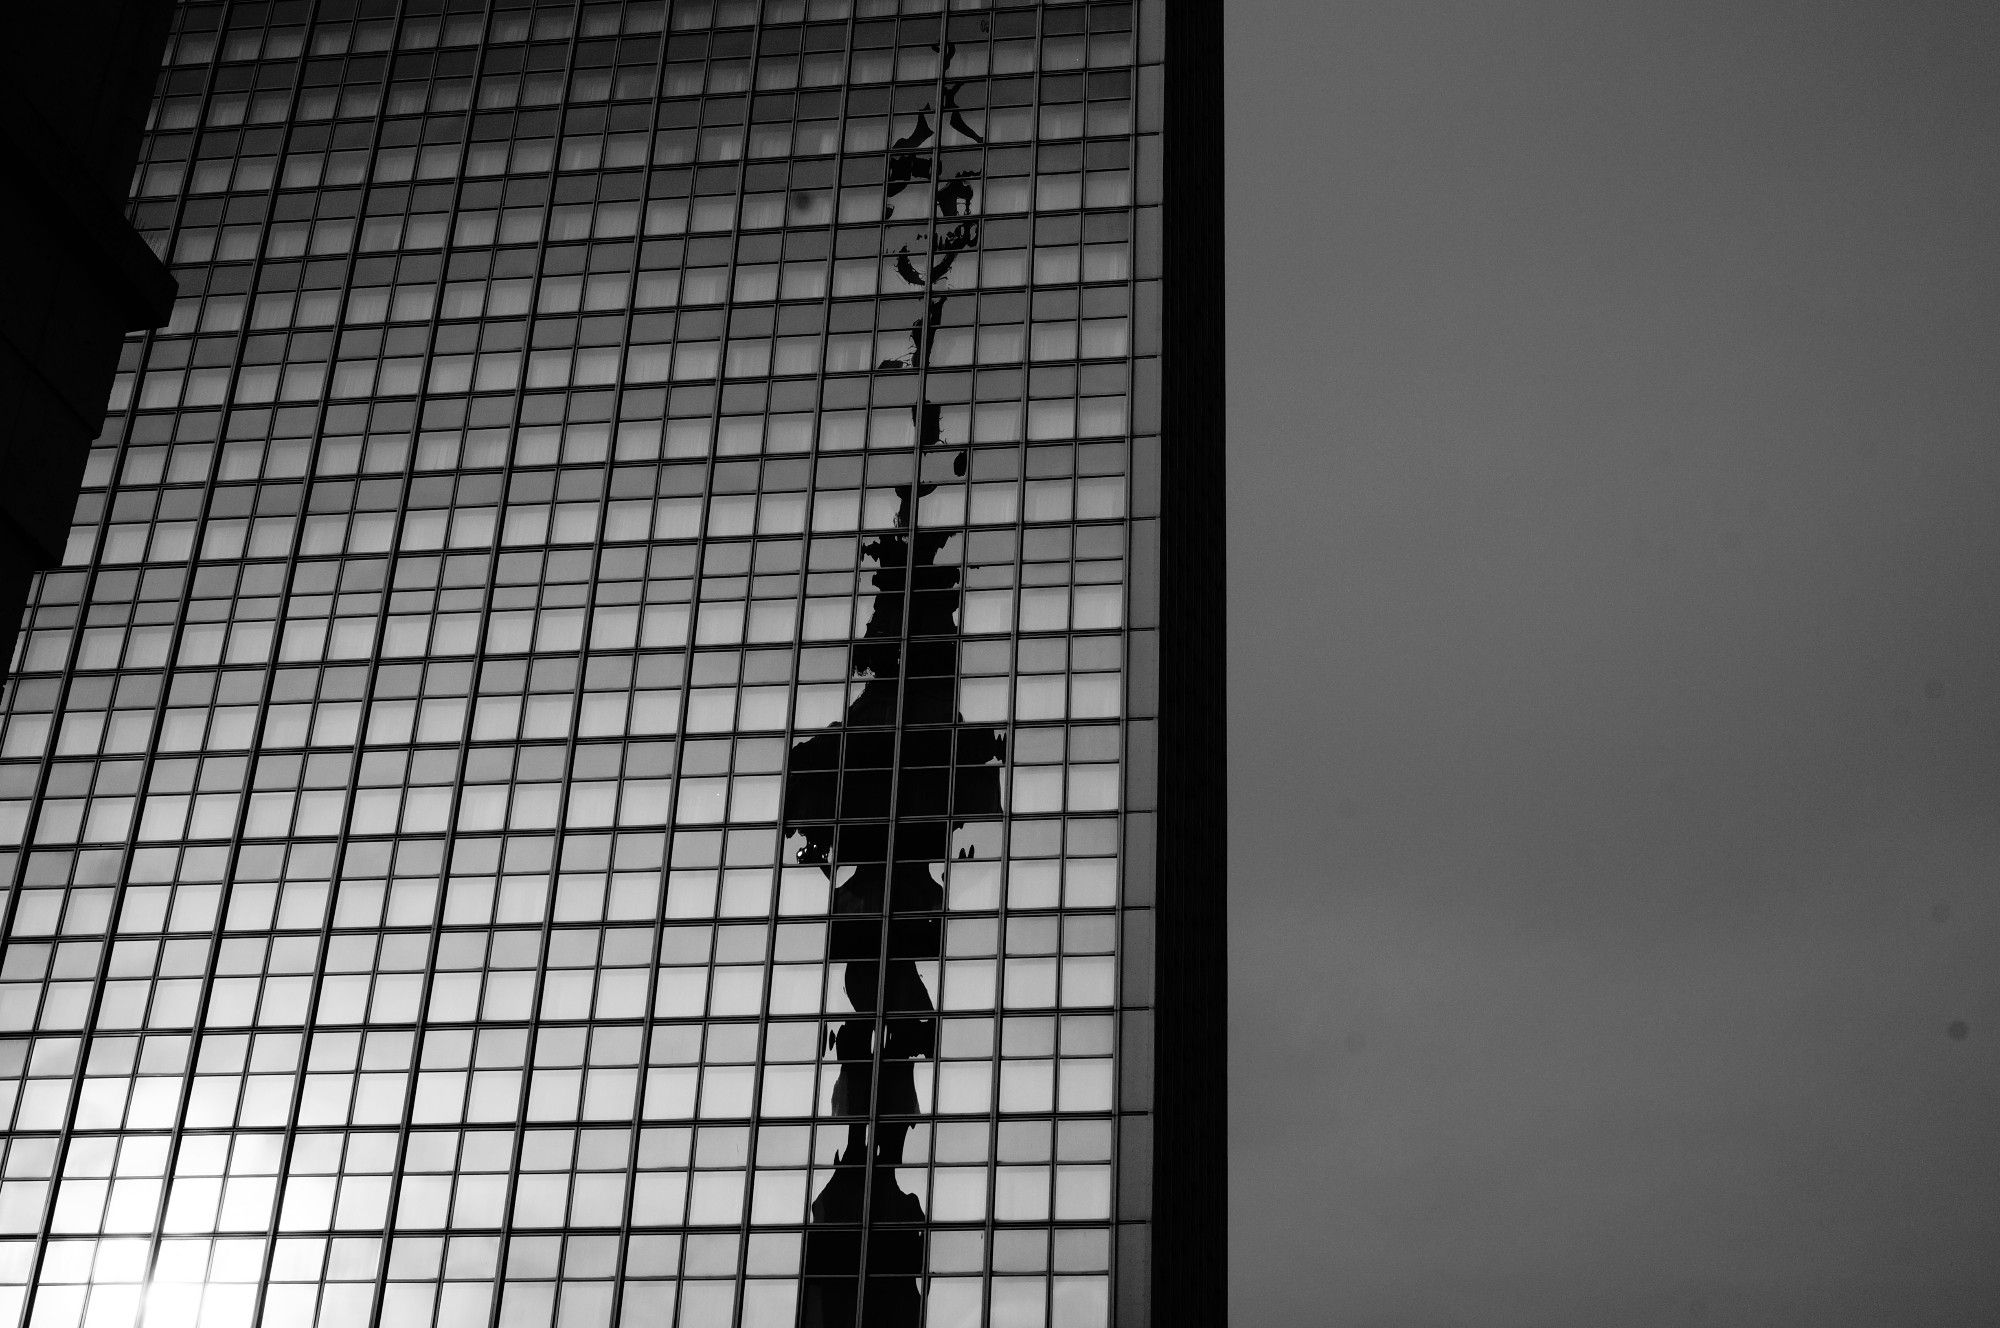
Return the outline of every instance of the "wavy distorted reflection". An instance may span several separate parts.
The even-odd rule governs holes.
[[[1002,731],[964,724],[956,706],[961,570],[938,559],[960,530],[917,527],[918,505],[933,486],[920,481],[897,486],[892,525],[863,540],[873,596],[867,624],[852,653],[852,675],[866,681],[840,722],[793,746],[785,794],[784,827],[799,862],[817,865],[835,882],[829,960],[844,965],[844,993],[856,1013],[830,1039],[839,1068],[831,1105],[850,1125],[831,1175],[812,1201],[805,1245],[801,1322],[808,1328],[914,1328],[921,1320],[926,1213],[921,1198],[903,1189],[896,1175],[919,1106],[914,1061],[937,1052],[936,1002],[918,966],[941,955],[942,868],[952,852],[952,831],[967,819],[1001,813]],[[969,173],[943,174],[936,158],[945,127],[968,144],[983,142],[955,107],[959,84],[949,81],[892,148],[885,191],[890,204],[929,185],[927,252],[898,252],[894,271],[904,286],[927,297],[905,353],[876,364],[877,374],[923,374],[950,295],[944,288],[959,257],[978,244],[979,224],[966,216],[975,198]],[[919,452],[946,450],[939,409],[920,388],[911,413]],[[966,472],[963,450],[951,456],[954,475]],[[942,64],[949,72],[954,47],[945,45]]]

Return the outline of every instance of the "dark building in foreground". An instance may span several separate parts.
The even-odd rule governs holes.
[[[125,219],[125,200],[172,10],[170,0],[76,0],[64,3],[23,5],[8,15],[0,60],[0,243],[9,258],[7,284],[0,296],[0,522],[0,669],[13,652],[18,613],[35,572],[61,563],[85,459],[101,428],[121,342],[128,330],[157,326],[167,320],[174,289],[165,269]]]
[[[1219,22],[1213,9],[1154,0],[1023,4],[930,0],[657,0],[532,6],[482,0],[280,0],[178,7],[133,215],[181,284],[171,323],[128,342],[63,569],[41,577],[0,734],[0,834],[11,891],[0,980],[0,1324],[245,1328],[964,1325],[1066,1328],[1224,1321]]]

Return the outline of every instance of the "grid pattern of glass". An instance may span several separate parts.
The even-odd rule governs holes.
[[[39,581],[0,716],[0,866],[9,885],[0,989],[0,1326],[249,1328],[954,1325],[1090,1328],[1121,1321],[1114,1269],[1143,1255],[1150,844],[1157,461],[1158,10],[1151,3],[976,0],[278,0],[181,5],[135,186],[134,217],[181,282],[172,324],[129,341],[63,569]]]

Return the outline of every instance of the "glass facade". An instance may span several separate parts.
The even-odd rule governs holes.
[[[62,570],[42,577],[21,634],[0,737],[0,863],[10,884],[0,976],[0,1326],[183,1326],[1000,1325],[1069,1328],[1147,1322],[1160,587],[1161,5],[940,0],[658,0],[533,6],[488,0],[280,0],[180,6],[135,190],[134,219],[181,283],[172,323],[129,341]]]

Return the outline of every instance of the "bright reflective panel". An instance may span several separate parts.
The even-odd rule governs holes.
[[[373,1325],[1045,1325],[1110,1324],[1120,1118],[1142,1139],[1146,1092],[1120,1088],[1114,1053],[1149,989],[1121,990],[1120,948],[1149,936],[1150,850],[1133,866],[1126,818],[1152,814],[1157,498],[1157,175],[1133,3],[1002,5],[826,0],[377,6],[182,4],[136,185],[135,219],[181,281],[173,323],[129,342],[63,569],[40,581],[0,731],[0,832],[14,884],[0,984],[0,1325]]]

